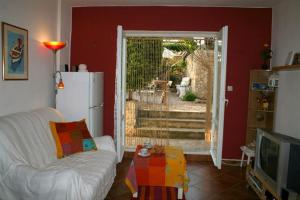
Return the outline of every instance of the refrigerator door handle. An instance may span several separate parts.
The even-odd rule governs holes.
[[[100,136],[103,134],[103,108],[99,106],[94,106],[94,107],[90,109],[90,123],[91,131],[93,135],[93,137]]]
[[[100,104],[102,105],[89,107],[89,109],[99,109],[105,106],[103,105],[105,104]]]
[[[103,109],[103,105],[99,105],[101,106],[96,106],[92,107],[92,109],[101,110]]]

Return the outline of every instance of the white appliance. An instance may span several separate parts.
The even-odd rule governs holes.
[[[94,137],[103,135],[103,86],[104,82],[103,80],[104,76],[104,72],[62,72],[62,77],[64,84],[64,89],[59,89],[56,98],[56,107],[64,116],[66,121],[77,121],[82,119],[86,119],[87,126],[93,138]]]

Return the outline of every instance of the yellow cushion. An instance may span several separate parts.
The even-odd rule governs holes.
[[[56,122],[51,122],[51,121],[49,122],[52,134],[54,138],[56,144],[57,154],[57,158],[61,158],[63,157],[63,153],[62,148],[58,135],[56,128]]]

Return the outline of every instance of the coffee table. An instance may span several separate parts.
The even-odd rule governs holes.
[[[139,156],[138,153],[142,147],[141,145],[137,146],[133,160],[129,169],[125,180],[126,184],[129,188],[133,194],[133,197],[138,197],[138,186],[151,186],[174,187],[178,187],[178,199],[183,199],[183,191],[187,192],[188,188],[188,181],[186,169],[186,161],[182,149],[170,146],[155,146],[149,150],[151,154],[150,156],[146,157]]]

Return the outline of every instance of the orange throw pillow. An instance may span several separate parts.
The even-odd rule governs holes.
[[[88,130],[84,119],[80,121],[68,122],[53,122],[51,121],[49,122],[53,137],[54,137],[56,145],[57,151],[57,157],[60,158],[76,153],[86,151],[93,150],[97,150],[95,143]]]

